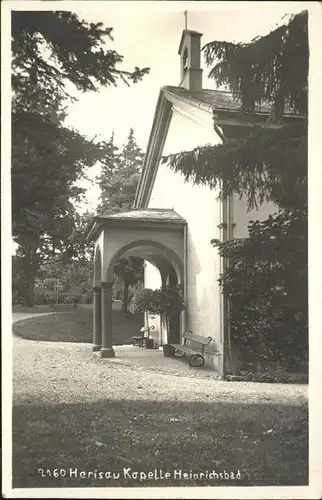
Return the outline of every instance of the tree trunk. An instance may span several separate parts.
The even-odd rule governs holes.
[[[125,313],[127,312],[128,308],[128,298],[129,286],[129,282],[126,280],[124,280],[123,298],[122,307],[122,312]]]
[[[28,282],[27,293],[27,306],[29,307],[33,307],[34,305],[35,298],[34,291],[35,281],[34,277],[30,277]]]
[[[26,242],[25,247],[25,253],[23,275],[23,279],[24,283],[23,284],[24,296],[23,298],[25,303],[28,307],[32,307],[34,304],[34,299],[35,299],[34,295],[35,277],[37,270],[37,261],[36,250],[32,244]]]
[[[59,305],[59,289],[58,280],[56,280],[56,305]]]

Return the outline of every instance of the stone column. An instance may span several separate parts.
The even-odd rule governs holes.
[[[101,329],[102,311],[101,286],[96,286],[92,288],[94,293],[93,308],[93,351],[98,351],[101,349],[102,341],[102,327]]]
[[[115,352],[112,345],[112,288],[113,282],[101,282],[102,288],[102,339],[101,358],[110,358],[115,357]]]

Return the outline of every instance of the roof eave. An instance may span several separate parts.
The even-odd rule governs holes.
[[[171,87],[167,86],[163,88],[166,97],[174,103],[179,101],[183,101],[195,108],[200,109],[209,113],[228,113],[232,116],[238,116],[242,118],[240,109],[234,109],[222,107],[216,107],[211,104],[200,101],[202,100],[197,100],[185,95],[179,95],[171,90]],[[250,114],[256,117],[263,118],[267,119],[270,115],[270,111],[255,111]],[[287,113],[282,116],[282,118],[287,120],[292,119],[305,119],[305,116]]]
[[[179,220],[161,219],[157,220],[153,219],[134,219],[126,218],[122,219],[118,218],[105,218],[97,218],[88,234],[86,238],[87,242],[95,241],[101,232],[107,230],[119,229],[126,230],[156,230],[177,231],[182,232],[187,224],[187,222],[183,220]]]
[[[149,139],[141,173],[138,184],[133,205],[133,208],[141,208],[144,204],[146,200],[146,196],[148,189],[148,182],[151,177],[151,169],[158,165],[167,133],[171,114],[172,105],[165,97],[163,89],[161,89],[159,95]]]
[[[84,235],[87,242],[90,242],[95,240],[101,226],[101,220],[99,216],[95,216],[89,224],[86,229]]]
[[[269,120],[270,115],[269,112],[255,112],[248,115],[250,116],[243,116],[239,110],[234,110],[219,108],[214,108],[212,109],[214,123],[219,126],[226,125],[237,127],[248,127],[259,126],[270,129],[278,129],[293,121],[296,121],[300,119],[304,119],[305,117],[298,115],[284,114],[279,121]]]

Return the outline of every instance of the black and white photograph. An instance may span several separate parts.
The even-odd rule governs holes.
[[[309,277],[309,213],[314,223],[314,209],[308,208],[316,191],[308,187],[308,177],[314,163],[309,153],[322,137],[312,133],[313,32],[322,12],[321,2],[57,1],[2,2],[3,41],[2,82],[8,96],[3,99],[3,142],[7,150],[2,158],[3,243],[2,263],[6,281],[3,287],[3,381],[3,495],[7,498],[320,498],[322,489],[319,479],[319,433],[312,437],[320,389],[310,390],[322,378],[317,347],[313,349],[313,334],[319,336],[320,324],[309,317],[322,290]]]

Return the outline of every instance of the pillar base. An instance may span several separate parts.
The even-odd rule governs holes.
[[[101,358],[114,358],[115,356],[115,352],[113,348],[101,348],[100,352],[101,354]]]
[[[92,350],[95,351],[100,351],[101,350],[101,346],[99,345],[93,345],[93,346]]]

